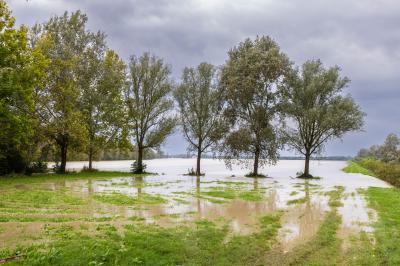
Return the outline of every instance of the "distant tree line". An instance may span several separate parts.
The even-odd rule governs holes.
[[[400,163],[400,138],[396,134],[390,133],[386,138],[382,145],[374,145],[369,148],[363,148],[358,152],[357,157],[360,158],[372,158],[387,163]]]
[[[374,145],[369,148],[364,148],[359,151],[357,156],[354,161],[357,165],[367,170],[372,175],[381,179],[387,182],[396,187],[400,187],[400,138],[396,134],[390,133],[386,138],[382,145]]]
[[[92,161],[99,158],[120,158],[127,149],[130,157],[135,157],[134,172],[141,173],[145,170],[143,159],[155,152],[170,134],[179,126],[189,146],[189,151],[197,155],[195,175],[201,175],[201,159],[204,153],[212,153],[224,159],[228,167],[238,163],[252,168],[250,176],[258,176],[261,165],[277,163],[279,149],[290,147],[305,157],[304,177],[310,177],[309,162],[312,156],[321,152],[326,142],[334,138],[341,138],[346,132],[359,130],[362,126],[364,114],[350,96],[341,94],[350,81],[345,77],[341,77],[339,67],[326,68],[319,60],[307,61],[298,69],[274,40],[266,36],[244,40],[230,50],[226,61],[220,68],[207,63],[201,63],[196,67],[186,67],[183,71],[181,80],[175,84],[171,77],[171,67],[162,59],[148,53],[138,56],[132,55],[127,63],[107,46],[105,33],[87,30],[87,16],[79,11],[52,17],[46,22],[36,25],[29,29],[23,26],[18,29],[14,28],[14,20],[4,0],[0,0],[0,76],[1,82],[0,99],[0,174],[25,172],[38,162],[51,159],[57,162],[56,172],[65,173],[67,160],[84,154],[89,163],[89,171],[93,168]]]

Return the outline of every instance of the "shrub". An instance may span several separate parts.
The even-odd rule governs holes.
[[[134,173],[138,173],[140,172],[138,168],[138,164],[136,160],[131,164],[131,172]],[[142,166],[142,171],[140,171],[144,173],[146,168],[147,168],[147,165],[143,163]]]
[[[38,161],[39,162],[34,162],[30,165],[27,167],[25,172],[27,175],[31,175],[33,173],[46,173],[48,171],[48,167],[46,162]]]
[[[400,164],[392,163],[387,163],[370,158],[367,158],[363,159],[357,160],[357,163],[363,167],[371,171],[379,178],[397,187],[400,187]]]

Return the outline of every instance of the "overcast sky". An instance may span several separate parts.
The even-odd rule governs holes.
[[[37,22],[43,22],[55,15],[61,15],[65,10],[74,11],[79,9],[89,16],[88,27],[94,31],[100,30],[106,32],[108,45],[126,59],[131,55],[149,51],[163,58],[172,66],[174,79],[177,81],[184,66],[194,66],[204,61],[219,65],[223,64],[227,57],[227,51],[245,38],[260,35],[269,35],[278,42],[284,52],[298,65],[309,59],[321,59],[326,66],[339,65],[342,69],[342,74],[348,76],[352,81],[346,92],[352,95],[367,115],[364,132],[347,134],[342,141],[331,142],[326,149],[325,155],[354,155],[360,148],[383,142],[387,134],[392,132],[400,135],[400,1],[396,0],[268,0],[202,0],[27,0],[7,0],[19,24],[32,25]],[[163,149],[170,154],[184,153],[187,146],[180,133],[169,138]]]

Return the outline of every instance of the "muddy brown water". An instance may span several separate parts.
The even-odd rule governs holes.
[[[202,160],[202,168],[206,175],[199,178],[182,175],[195,165],[195,159],[157,159],[146,161],[148,171],[160,173],[143,177],[118,177],[105,179],[48,181],[40,185],[43,189],[54,190],[65,190],[73,195],[87,199],[86,203],[70,213],[52,213],[53,217],[91,218],[114,217],[110,223],[122,228],[125,223],[132,223],[128,217],[140,217],[147,223],[156,223],[162,226],[168,227],[203,219],[227,223],[235,234],[249,234],[254,230],[259,216],[283,210],[282,227],[279,232],[279,241],[285,252],[297,245],[310,239],[317,231],[327,211],[329,211],[328,198],[324,192],[333,190],[337,186],[344,186],[346,195],[341,199],[343,206],[337,209],[342,218],[342,224],[338,233],[343,239],[361,231],[372,232],[371,224],[374,219],[373,212],[367,205],[359,190],[369,186],[388,187],[386,183],[378,179],[360,174],[347,174],[341,171],[347,162],[337,161],[311,161],[312,174],[322,179],[306,181],[294,178],[297,172],[302,170],[304,161],[279,161],[276,165],[262,168],[261,172],[268,175],[268,178],[249,178],[243,177],[248,171],[239,167],[228,170],[222,161],[209,159]],[[41,241],[34,237],[43,227],[46,222],[34,221],[36,222],[0,222],[0,239],[1,247],[7,247],[22,243]],[[166,204],[148,205],[122,206],[103,203],[93,200],[91,195],[98,193],[116,192],[133,197],[143,193],[160,195],[168,200]],[[194,196],[212,188],[228,186],[247,191],[256,190],[262,191],[265,198],[261,201],[247,201],[239,199],[227,200],[223,203],[217,203],[207,198],[201,198]],[[131,161],[94,162],[94,167],[101,170],[129,171]],[[88,162],[71,162],[66,166],[70,169],[81,169]],[[88,222],[72,221],[66,223],[78,227]],[[287,204],[292,200],[305,198],[305,200],[297,204]],[[30,189],[25,185],[18,185],[13,189],[22,190]],[[36,214],[39,218],[42,214]]]

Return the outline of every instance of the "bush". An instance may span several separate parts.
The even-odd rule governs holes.
[[[81,171],[82,172],[90,172],[88,173],[93,172],[98,172],[98,169],[92,168],[93,169],[89,169],[89,167],[85,165],[84,166]]]
[[[27,175],[31,175],[33,173],[46,173],[48,171],[48,167],[46,162],[37,161],[39,162],[34,162],[29,166],[27,167],[25,172]]]
[[[131,172],[134,173],[145,173],[145,169],[147,168],[147,165],[143,163],[142,165],[142,169],[140,169],[138,168],[138,164],[136,160],[131,164]]]
[[[377,177],[393,185],[393,186],[400,187],[400,164],[392,163],[387,163],[370,158],[367,158],[358,160],[357,161],[358,164],[374,173]]]

